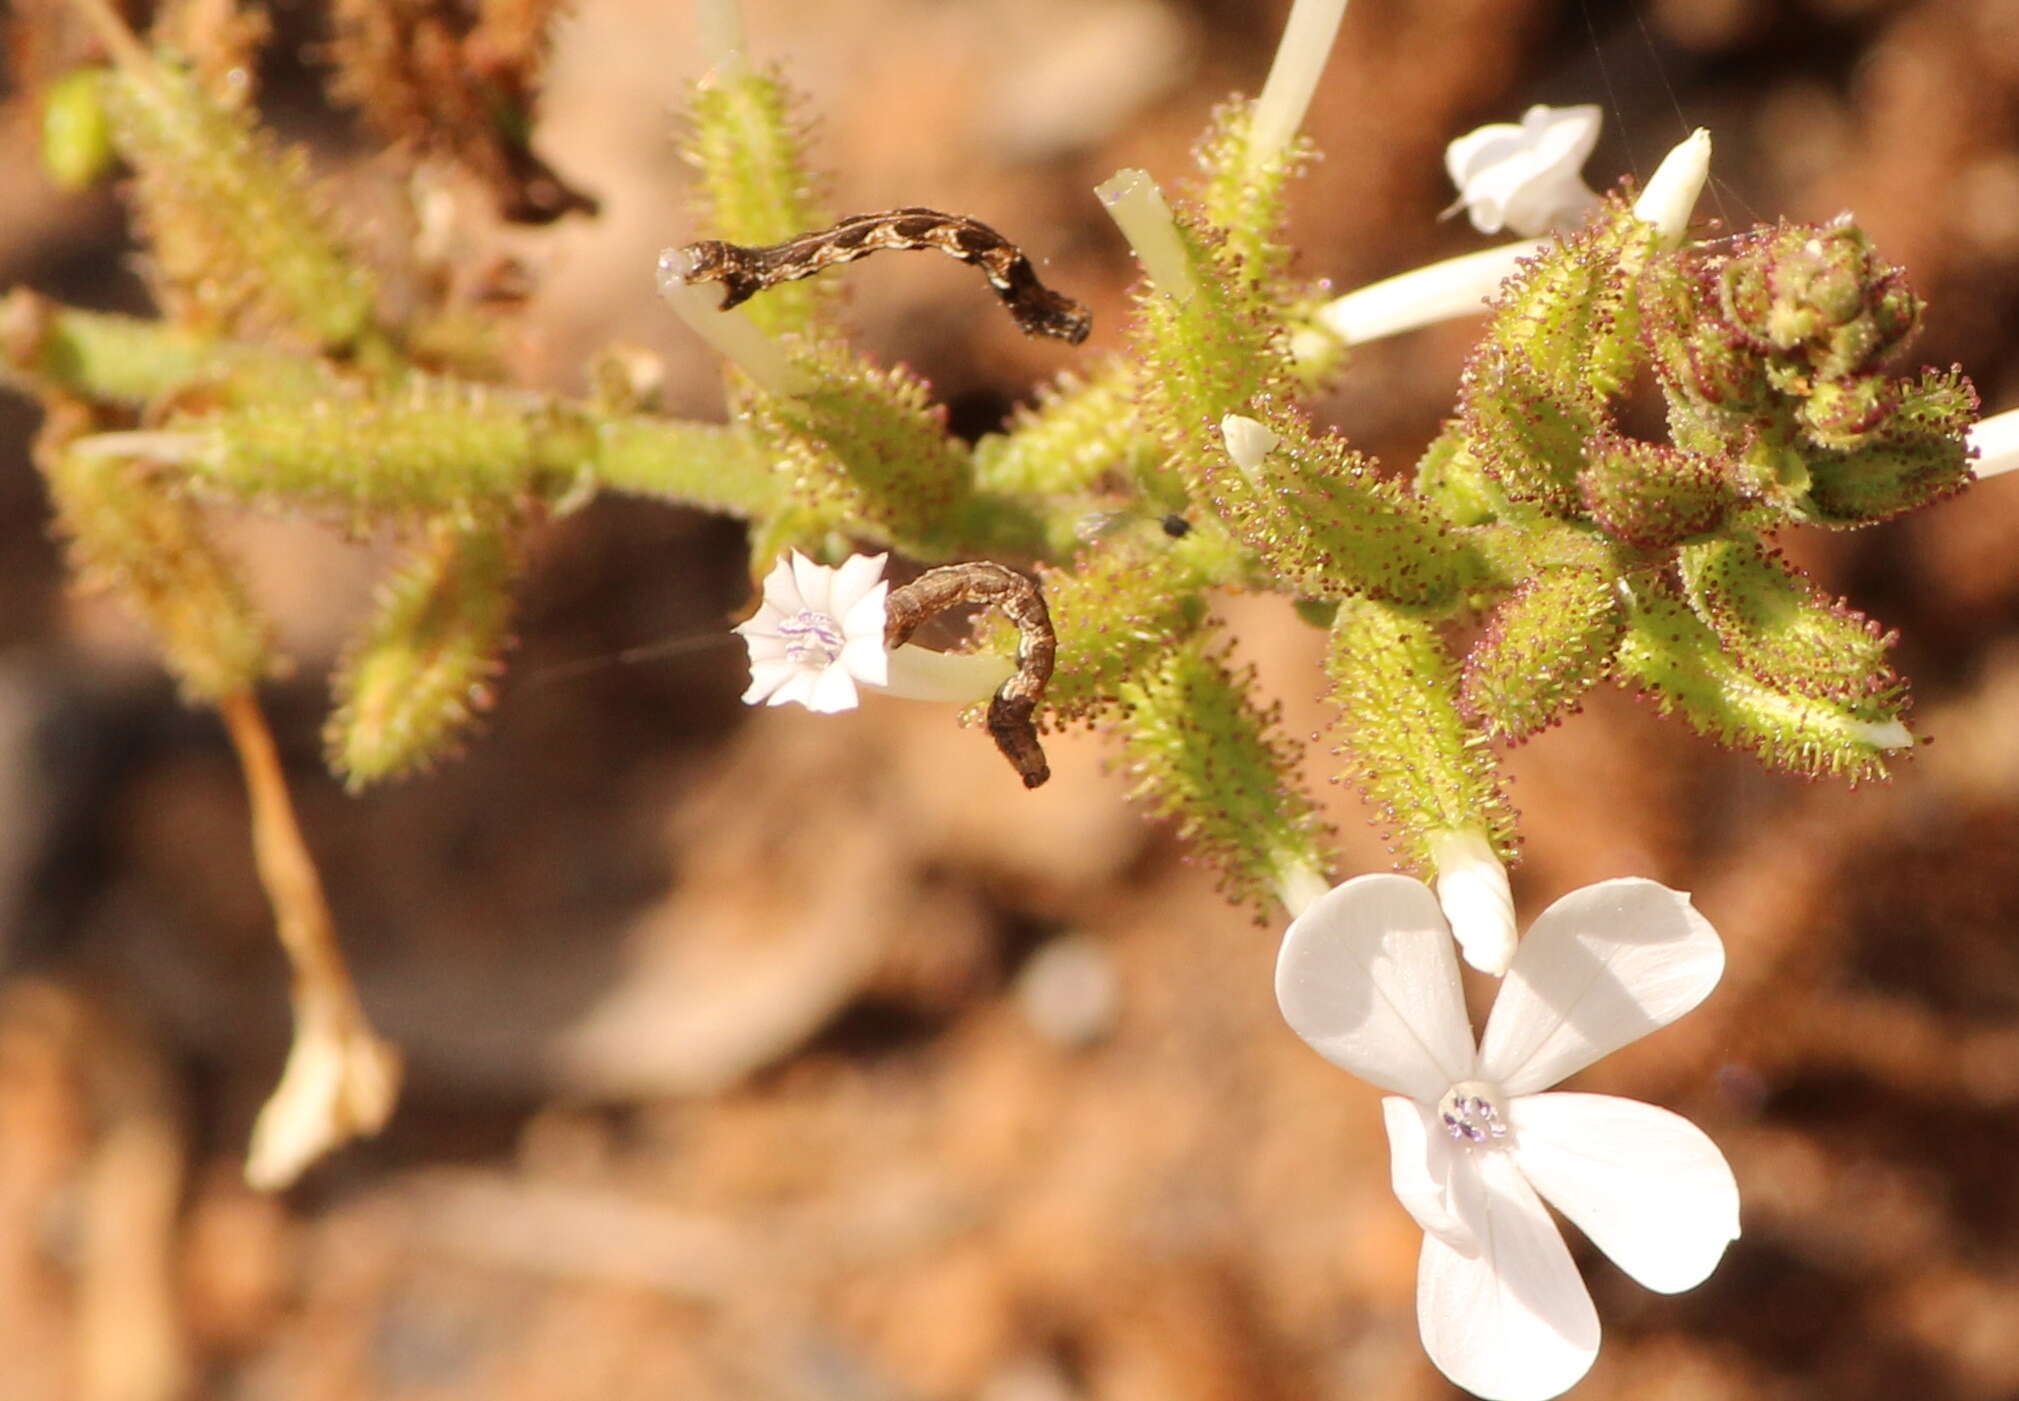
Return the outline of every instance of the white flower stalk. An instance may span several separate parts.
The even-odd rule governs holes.
[[[1280,436],[1258,420],[1238,414],[1229,414],[1223,417],[1220,426],[1224,444],[1230,457],[1251,485],[1261,490],[1260,470],[1264,459],[1280,442]]]
[[[2019,470],[2019,410],[2012,410],[1979,421],[1968,430],[1966,442],[1975,455],[1972,469],[1974,476],[1980,480]]]
[[[1600,196],[1586,185],[1580,171],[1597,142],[1603,110],[1594,104],[1560,108],[1537,104],[1526,111],[1519,124],[1498,123],[1482,126],[1448,143],[1445,156],[1447,171],[1460,193],[1456,207],[1464,207],[1475,230],[1490,234],[1506,229],[1529,237],[1576,228],[1598,202]]]
[[[658,291],[675,313],[725,358],[740,367],[761,388],[784,397],[800,397],[811,391],[814,382],[805,371],[793,363],[783,346],[748,318],[741,309],[721,310],[722,289],[716,284],[690,282],[691,257],[683,248],[666,248],[659,256],[656,272]]]
[[[1359,345],[1446,320],[1485,313],[1504,280],[1517,272],[1520,260],[1535,255],[1549,244],[1547,239],[1532,239],[1483,250],[1436,263],[1374,283],[1336,299],[1317,310],[1316,320],[1348,346]]]
[[[1330,54],[1348,0],[1296,0],[1285,26],[1272,66],[1252,115],[1247,159],[1250,170],[1259,168],[1284,148],[1297,134]]]
[[[1434,870],[1436,895],[1467,964],[1496,977],[1505,973],[1516,951],[1517,937],[1514,907],[1506,868],[1494,851],[1486,834],[1478,828],[1432,832],[1427,841]]]
[[[1634,216],[1657,227],[1661,248],[1672,249],[1682,245],[1698,198],[1706,183],[1713,145],[1709,131],[1700,127],[1668,153],[1633,206]]]
[[[1608,1053],[1664,1026],[1699,1004],[1719,980],[1725,959],[1719,937],[1682,894],[1643,879],[1610,880],[1571,893],[1547,909],[1520,943],[1477,1048],[1467,1021],[1456,959],[1435,896],[1420,881],[1372,874],[1338,885],[1291,924],[1276,969],[1279,1004],[1292,1028],[1325,1058],[1392,1094],[1383,1101],[1394,1191],[1424,1232],[1416,1299],[1422,1340],[1433,1362],[1458,1385],[1490,1401],[1547,1401],[1581,1379],[1597,1354],[1601,1329],[1589,1295],[1543,1200],[1552,1204],[1630,1276],[1658,1293],[1680,1292],[1705,1280],[1739,1231],[1737,1183],[1716,1144],[1686,1119],[1653,1106],[1609,1096],[1544,1091]]]
[[[1189,299],[1196,287],[1170,208],[1152,177],[1142,170],[1124,168],[1096,187],[1095,192],[1125,237],[1153,286],[1179,302]]]
[[[988,698],[1015,671],[1012,659],[994,654],[945,654],[907,644],[891,650],[885,646],[887,582],[881,577],[888,555],[853,556],[837,568],[822,567],[795,550],[766,576],[758,613],[733,629],[746,640],[753,678],[741,699],[748,704],[780,705],[795,702],[822,714],[855,709],[861,688],[910,699],[966,703]]]

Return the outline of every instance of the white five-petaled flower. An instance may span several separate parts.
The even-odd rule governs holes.
[[[1723,950],[1718,935],[1682,894],[1645,879],[1610,880],[1570,893],[1543,912],[1521,942],[1476,1049],[1465,1011],[1452,941],[1431,889],[1403,876],[1369,874],[1335,887],[1292,921],[1277,964],[1278,1001],[1292,1028],[1325,1058],[1393,1094],[1383,1101],[1394,1190],[1424,1233],[1416,1301],[1422,1340],[1433,1362],[1458,1385],[1492,1401],[1544,1401],[1574,1385],[1596,1357],[1601,1330],[1590,1298],[1543,1200],[1549,1201],[1636,1281],[1662,1293],[1700,1284],[1739,1233],[1737,1184],[1721,1152],[1700,1129],[1669,1111],[1612,1096],[1543,1092],[1605,1054],[1669,1023],[1700,1003],[1722,974]]]
[[[826,568],[795,551],[766,575],[758,613],[733,629],[744,637],[750,653],[752,682],[741,698],[746,704],[797,702],[816,712],[831,713],[853,709],[858,703],[857,683],[880,687],[888,681],[889,655],[884,645],[886,581],[881,578],[887,555],[852,556],[837,569]]]
[[[1495,234],[1504,228],[1532,237],[1577,226],[1599,199],[1583,181],[1580,170],[1596,145],[1603,111],[1596,104],[1560,108],[1538,105],[1528,108],[1519,124],[1498,123],[1482,126],[1447,144],[1446,166],[1475,230]]]

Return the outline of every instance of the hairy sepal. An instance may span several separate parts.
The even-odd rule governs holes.
[[[1115,725],[1124,738],[1134,797],[1149,803],[1158,814],[1176,819],[1182,836],[1218,870],[1222,891],[1231,898],[1265,907],[1286,870],[1324,871],[1324,827],[1313,802],[1296,780],[1302,748],[1280,732],[1277,707],[1260,708],[1249,698],[1255,682],[1251,671],[1231,671],[1202,634],[1193,636],[1120,688],[1121,714]]]
[[[970,453],[946,432],[944,407],[933,402],[929,385],[905,367],[877,367],[839,346],[822,346],[805,357],[816,387],[801,399],[751,392],[746,396],[750,424],[790,482],[789,495],[825,515],[868,523],[881,536],[924,558],[940,557],[954,544],[947,532],[973,493]]]
[[[1254,101],[1243,98],[1227,102],[1215,110],[1211,123],[1194,154],[1206,176],[1199,197],[1205,219],[1225,235],[1220,257],[1246,282],[1270,288],[1280,287],[1289,267],[1292,253],[1283,238],[1287,185],[1308,166],[1315,149],[1307,139],[1295,139],[1262,161],[1250,163]]]
[[[1714,540],[1683,546],[1677,557],[1684,597],[1695,614],[1714,630],[1727,657],[1767,685],[1833,702],[1861,720],[1881,722],[1897,718],[1904,699],[1904,683],[1888,662],[1895,635],[1841,600],[1830,599],[1778,554],[1751,540]]]
[[[352,791],[423,769],[455,746],[477,713],[487,710],[509,636],[516,554],[509,530],[499,522],[438,523],[409,560],[383,586],[367,628],[348,650],[335,678],[336,706],[324,732],[329,765]]]
[[[1488,331],[1468,361],[1461,384],[1460,422],[1471,455],[1511,500],[1537,503],[1554,514],[1569,517],[1580,509],[1578,482],[1585,440],[1609,422],[1609,404],[1630,379],[1638,359],[1635,281],[1653,245],[1654,233],[1615,198],[1606,202],[1585,229],[1528,259],[1500,292]]]
[[[119,154],[136,170],[135,197],[150,252],[145,265],[156,293],[174,318],[185,325],[292,342],[335,353],[349,350],[374,333],[374,288],[365,270],[338,246],[310,192],[305,162],[298,152],[279,153],[255,124],[251,111],[223,106],[171,55],[156,62],[106,74],[101,90]]]
[[[1481,829],[1503,857],[1513,854],[1514,814],[1501,790],[1486,733],[1466,722],[1458,709],[1458,668],[1430,619],[1368,598],[1342,600],[1333,623],[1325,666],[1332,683],[1329,699],[1340,711],[1333,728],[1343,742],[1333,752],[1347,761],[1346,775],[1381,816],[1401,869],[1421,875],[1431,870],[1430,835],[1440,831]]]
[[[1857,782],[1885,777],[1885,756],[1899,736],[1897,713],[1879,724],[1860,716],[1849,707],[1766,684],[1724,653],[1718,636],[1681,601],[1654,583],[1643,581],[1634,589],[1634,601],[1617,655],[1616,674],[1621,683],[1650,697],[1664,713],[1679,714],[1694,730],[1729,748],[1748,751],[1772,768],[1812,776],[1835,775]]]
[[[532,498],[560,501],[577,491],[597,449],[593,426],[566,405],[496,389],[433,377],[411,376],[393,387],[358,387],[303,403],[268,403],[173,420],[168,427],[189,436],[193,449],[185,464],[192,483],[208,491],[257,502],[349,513],[362,528],[382,518],[478,512],[497,503]]]
[[[207,703],[246,691],[277,668],[270,626],[253,605],[239,573],[214,542],[196,505],[167,491],[144,465],[122,459],[72,452],[47,433],[36,451],[55,506],[58,530],[66,537],[72,571],[86,587],[104,588],[148,624],[185,701]]]
[[[1598,570],[1575,568],[1544,569],[1518,587],[1493,611],[1484,634],[1472,645],[1463,665],[1459,691],[1460,713],[1497,737],[1520,741],[1561,718],[1610,667],[1625,623],[1613,578]]]
[[[1257,554],[1273,577],[1303,597],[1327,598],[1355,594],[1414,605],[1435,605],[1451,601],[1472,572],[1464,545],[1423,501],[1374,473],[1370,463],[1335,433],[1317,433],[1301,414],[1285,410],[1267,420],[1280,439],[1251,473],[1243,473],[1229,458],[1219,474],[1214,504],[1234,535]]]

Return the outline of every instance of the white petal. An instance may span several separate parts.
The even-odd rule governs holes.
[[[1598,198],[1583,182],[1579,171],[1596,143],[1603,114],[1597,106],[1586,105],[1566,108],[1530,107],[1519,126],[1495,123],[1462,136],[1446,147],[1446,166],[1476,229],[1488,234],[1506,227],[1528,236],[1575,224]]]
[[[757,704],[773,694],[803,669],[798,666],[781,660],[753,659],[751,669],[752,681],[740,699],[746,704]]]
[[[810,696],[806,701],[807,708],[818,713],[837,713],[855,708],[859,702],[854,680],[843,666],[836,664],[825,667],[815,682]]]
[[[801,594],[796,577],[796,561],[802,561],[813,568],[796,550],[779,561],[762,581],[763,607],[772,610],[775,619],[795,614],[807,606]]]
[[[1455,1384],[1489,1401],[1546,1401],[1573,1386],[1588,1370],[1599,1348],[1600,1330],[1597,1315],[1558,1229],[1508,1156],[1500,1152],[1454,1153],[1453,1191],[1461,1216],[1474,1225],[1481,1246],[1474,1253],[1459,1250],[1433,1234],[1425,1237],[1419,1261],[1417,1301],[1421,1338],[1431,1359]]]
[[[879,580],[840,614],[843,637],[872,639],[881,646],[886,632],[888,583]]]
[[[854,606],[868,595],[881,580],[888,557],[886,553],[875,555],[851,555],[835,572],[832,580],[828,611],[838,618],[846,618]],[[881,608],[877,611],[879,631],[881,624]]]
[[[1610,1052],[1664,1026],[1698,1005],[1717,983],[1724,965],[1723,946],[1712,926],[1690,905],[1687,895],[1641,878],[1602,881],[1563,896],[1537,919],[1521,942],[1480,1041],[1479,1074],[1513,1096],[1544,1090]]]
[[[1474,1056],[1451,939],[1432,891],[1423,883],[1394,874],[1358,876],[1324,894],[1291,923],[1279,954],[1276,983],[1279,1005],[1292,1028],[1325,1058],[1378,1087],[1434,1105],[1452,1083],[1470,1075]]]
[[[789,642],[782,633],[761,631],[746,624],[735,629],[743,638],[753,666],[761,662],[782,661],[788,656]]]
[[[796,667],[793,674],[768,697],[766,705],[777,706],[795,702],[810,707],[821,674],[803,667]]]
[[[794,585],[803,608],[819,613],[831,613],[830,602],[834,571],[816,563],[808,557],[795,550],[790,557]]]
[[[1685,1118],[1655,1106],[1610,1096],[1556,1093],[1516,1097],[1508,1105],[1516,1161],[1531,1184],[1631,1277],[1656,1292],[1673,1293],[1694,1287],[1709,1275],[1739,1232],[1739,1192],[1729,1164],[1710,1137]]]
[[[1434,1108],[1399,1096],[1385,1096],[1381,1104],[1391,1152],[1391,1186],[1403,1206],[1426,1233],[1438,1236],[1455,1248],[1469,1253],[1477,1248],[1476,1238],[1457,1213],[1451,1199],[1450,1182],[1454,1152],[1454,1141],[1442,1130]]]

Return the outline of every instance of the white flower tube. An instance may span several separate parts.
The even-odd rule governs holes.
[[[1638,878],[1606,881],[1571,893],[1544,911],[1521,942],[1477,1046],[1472,1041],[1457,964],[1436,897],[1420,881],[1370,874],[1336,887],[1296,917],[1285,936],[1277,968],[1278,1002],[1292,1029],[1326,1059],[1391,1094],[1382,1104],[1395,1194],[1424,1231],[1416,1290],[1420,1336],[1431,1359],[1454,1383],[1489,1401],[1546,1401],[1575,1385],[1595,1360],[1601,1335],[1596,1310],[1544,1201],[1567,1217],[1629,1276],[1658,1293],[1680,1292],[1704,1281],[1739,1234],[1739,1193],[1729,1164],[1707,1134],[1672,1112],[1613,1096],[1552,1092],[1553,1085],[1607,1054],[1679,1018],[1709,995],[1725,965],[1721,940],[1683,894]]]
[[[1518,939],[1513,902],[1506,869],[1492,847],[1485,832],[1475,828],[1434,832],[1427,837],[1438,899],[1466,963],[1495,977],[1505,973],[1515,954]]]
[[[2011,410],[1979,421],[1968,430],[1966,442],[1977,453],[1972,466],[1973,475],[1980,481],[2019,469],[2019,410]]]
[[[1251,169],[1269,160],[1293,139],[1305,116],[1332,47],[1348,0],[1296,0],[1285,26],[1272,66],[1253,112],[1248,158]]]
[[[722,289],[715,284],[690,282],[691,257],[683,248],[666,248],[659,256],[656,272],[658,291],[674,312],[721,355],[741,368],[760,388],[785,397],[801,397],[812,389],[811,377],[791,361],[784,348],[739,309],[721,310]]]
[[[1317,321],[1347,345],[1358,345],[1445,320],[1482,313],[1505,279],[1518,271],[1518,262],[1546,248],[1548,239],[1533,239],[1495,247],[1436,263],[1368,285],[1324,305],[1316,314]]]

